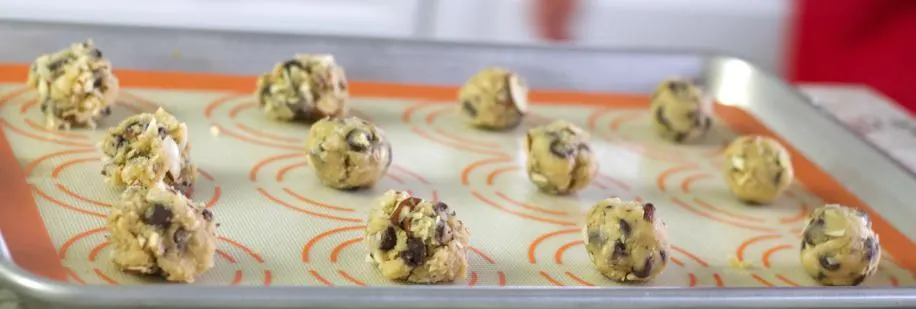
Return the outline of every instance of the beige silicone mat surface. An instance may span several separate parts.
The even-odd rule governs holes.
[[[586,105],[536,104],[520,129],[501,133],[473,130],[459,121],[452,102],[404,98],[355,96],[352,100],[353,114],[374,122],[385,129],[393,146],[394,164],[375,189],[345,193],[321,186],[305,162],[301,149],[309,126],[305,124],[272,122],[261,114],[251,96],[226,92],[180,91],[125,88],[111,118],[101,124],[107,128],[132,113],[153,111],[161,106],[189,124],[193,159],[202,171],[191,198],[212,208],[220,225],[219,255],[215,268],[201,277],[196,284],[221,285],[391,285],[366,260],[366,251],[361,242],[363,220],[374,199],[388,189],[409,190],[423,198],[438,198],[452,206],[471,231],[470,272],[467,279],[454,284],[474,286],[623,286],[602,277],[590,264],[579,233],[583,214],[594,202],[611,195],[653,202],[658,208],[658,215],[667,222],[672,247],[668,268],[648,286],[713,287],[764,286],[809,286],[815,283],[803,273],[798,261],[799,237],[807,210],[824,202],[798,181],[772,206],[750,207],[737,202],[726,189],[717,168],[722,145],[735,136],[719,117],[705,146],[672,146],[651,135],[645,96],[620,96],[620,102]],[[110,264],[104,218],[119,194],[102,183],[98,151],[93,148],[103,131],[77,130],[62,132],[44,130],[33,93],[20,84],[0,85],[2,129],[31,185],[32,195],[70,282],[89,284],[129,284],[162,282],[119,272]],[[593,132],[592,146],[600,160],[600,175],[590,187],[574,196],[556,197],[538,193],[525,177],[521,138],[525,129],[561,117]],[[914,285],[913,275],[895,263],[886,249],[879,273],[865,282],[867,286]]]

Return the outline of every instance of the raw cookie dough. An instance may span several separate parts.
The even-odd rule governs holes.
[[[190,161],[190,146],[188,142],[186,125],[161,108],[154,113],[143,113],[126,118],[116,127],[110,129],[99,144],[103,157],[103,168],[101,172],[109,185],[117,189],[136,184],[148,187],[161,181],[183,192],[189,190],[197,176],[196,166]]]
[[[566,194],[575,192],[588,186],[597,173],[598,165],[594,154],[588,146],[589,134],[581,129],[563,120],[531,129],[527,134],[525,146],[527,154],[527,170],[529,178],[541,191],[551,194]]]
[[[449,282],[466,277],[468,265],[467,258],[467,248],[469,240],[469,234],[463,223],[456,218],[456,214],[444,203],[424,200],[410,195],[409,193],[390,190],[384,194],[370,212],[364,241],[369,251],[370,259],[386,278],[414,283],[436,283]]]
[[[708,104],[703,100],[701,91],[689,81],[678,79],[669,79],[659,85],[652,96],[651,103],[652,120],[655,131],[664,139],[679,143],[695,141],[704,137],[711,127],[712,121]]]
[[[196,204],[172,188],[161,183],[149,188],[138,186],[131,186],[122,194],[120,202],[113,208],[108,218],[107,229],[110,234],[108,240],[112,245],[112,260],[120,270],[161,276],[170,281],[185,282],[193,282],[196,277],[213,267],[217,236],[212,212],[201,204]]]
[[[336,63],[332,55],[322,54],[310,54],[306,55],[298,55],[294,58],[275,65],[272,71],[263,75],[258,79],[256,96],[260,106],[268,116],[275,119],[287,121],[297,119],[313,121],[329,116],[345,116],[347,112],[346,101],[348,97],[347,83],[344,69]]]
[[[47,127],[55,129],[68,129],[73,126],[87,126],[95,129],[98,120],[111,114],[110,106],[115,102],[119,88],[118,79],[111,73],[111,64],[94,45],[92,40],[80,43],[74,43],[68,48],[52,54],[39,56],[30,67],[27,83],[37,91],[37,97]]]
[[[644,281],[650,280],[662,272],[667,263],[669,248],[665,223],[655,215],[655,207],[650,203],[643,204],[635,201],[624,201],[615,197],[601,200],[587,212],[586,224],[583,230],[587,251],[592,262],[601,273],[612,280],[621,282]]]
[[[860,284],[867,278],[875,273],[880,262],[881,252],[879,237],[871,228],[871,222],[868,215],[863,211],[835,204],[828,204],[811,212],[807,218],[807,224],[803,232],[800,255],[802,265],[806,272],[820,284],[832,286],[855,286]]]
[[[325,118],[313,124],[309,131],[307,140],[306,151],[308,163],[313,169],[320,180],[327,186],[338,189],[352,189],[372,187],[386,172],[392,161],[391,146],[386,137],[384,131],[371,123],[356,117]]]
[[[493,67],[485,69],[472,77],[463,85],[459,91],[460,112],[469,123],[477,127],[488,129],[504,129],[513,128],[520,124],[527,109],[527,99],[528,90],[524,80],[514,73],[502,68]]]
[[[724,176],[727,184],[732,192],[743,201],[760,204],[768,204],[777,198],[785,188],[789,186],[793,178],[793,170],[789,154],[778,142],[770,138],[761,136],[742,136],[733,141],[727,148],[724,155]]]

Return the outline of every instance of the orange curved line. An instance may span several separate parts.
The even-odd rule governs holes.
[[[499,271],[497,272],[498,280],[498,285],[501,286],[505,286],[507,281],[507,279],[505,273],[501,271]]]
[[[638,196],[636,196],[635,195],[634,200],[640,203],[644,203],[644,200]]]
[[[356,230],[364,229],[366,227],[363,225],[356,226],[351,226],[335,228],[321,233],[316,235],[307,242],[303,249],[302,254],[302,261],[309,264],[310,257],[309,259],[311,249],[317,242],[326,237],[333,234],[341,232]]]
[[[716,273],[712,275],[716,283],[716,286],[719,287],[723,287],[725,286],[722,278],[721,278],[719,274]]]
[[[243,274],[241,270],[236,270],[233,281],[229,284],[232,285],[237,285],[242,282]]]
[[[739,261],[744,261],[744,253],[747,248],[752,244],[761,241],[771,239],[777,239],[781,237],[780,235],[765,235],[753,237],[746,240],[741,243],[737,249],[736,256]]]
[[[56,187],[65,194],[78,200],[84,202],[92,204],[97,206],[109,208],[112,207],[112,204],[93,200],[83,197],[68,189],[61,184],[57,182]]]
[[[7,121],[0,119],[0,124],[5,126],[12,131],[19,134],[32,139],[51,143],[66,146],[82,147],[86,148],[94,146],[90,144],[76,143],[56,140],[33,134],[16,127]]]
[[[536,264],[536,258],[535,256],[537,247],[540,243],[549,238],[559,235],[564,234],[577,233],[581,230],[577,229],[563,229],[565,230],[560,230],[544,234],[535,238],[529,246],[528,253],[528,259],[531,264]]]
[[[770,256],[781,250],[791,249],[793,247],[790,245],[779,245],[781,246],[776,246],[765,251],[762,256],[762,262],[765,268],[770,268]]]
[[[589,115],[587,119],[587,125],[590,130],[594,130],[597,126],[597,120],[602,116],[613,110],[614,109],[608,108],[599,108],[594,110],[589,114]]]
[[[440,201],[438,194],[436,190],[432,190],[432,200],[436,202]]]
[[[80,284],[86,285],[85,284],[87,283],[79,277],[72,269],[65,267],[65,272],[75,281]]]
[[[333,249],[330,256],[330,261],[336,263],[338,259],[339,255],[342,250],[348,246],[352,245],[359,242],[363,240],[363,239],[364,238],[358,237],[343,242],[333,248]]]
[[[688,273],[689,283],[689,287],[695,287],[697,284],[697,279],[694,273]]]
[[[272,282],[272,272],[268,270],[265,270],[264,273],[264,285],[269,287]]]
[[[540,271],[539,274],[544,278],[550,282],[552,284],[556,286],[564,286],[563,284],[550,276],[550,275],[543,271]]]
[[[277,144],[266,142],[261,141],[249,138],[245,136],[228,130],[224,127],[218,124],[213,124],[221,133],[234,138],[240,141],[245,142],[252,144],[269,147],[280,149],[298,151],[303,151],[305,147],[296,147],[288,145]]]
[[[690,194],[690,185],[694,182],[699,180],[708,178],[712,177],[711,175],[707,174],[696,174],[698,175],[693,175],[685,178],[681,183],[681,188],[684,193]]]
[[[90,235],[104,231],[107,228],[103,227],[98,228],[79,233],[73,237],[64,242],[61,246],[59,251],[59,255],[60,259],[66,259],[66,254],[70,247],[77,241],[83,238],[90,236]]]
[[[566,251],[570,248],[577,245],[581,245],[585,242],[581,240],[575,240],[577,241],[573,241],[569,242],[558,248],[555,254],[555,262],[562,265],[563,263],[563,257]]]
[[[671,248],[676,251],[688,257],[704,267],[709,267],[709,264],[702,259],[684,249],[677,246],[672,245]]]
[[[678,259],[674,257],[670,257],[669,259],[675,264],[681,267],[684,267],[685,264],[681,261]]]
[[[768,287],[772,287],[776,286],[756,274],[751,274],[752,279],[753,278],[760,283]]]
[[[197,169],[197,170],[202,176],[210,181],[214,181],[215,180],[213,176],[207,172],[202,169]]]
[[[473,252],[479,255],[480,256],[490,264],[496,264],[496,261],[491,257],[484,253],[480,250],[477,248],[473,246],[469,246],[468,249]]]
[[[577,282],[582,285],[587,286],[595,286],[595,285],[579,277],[568,271],[566,271],[565,274],[573,280]]]
[[[796,283],[781,275],[778,274],[774,276],[779,280],[785,283],[790,286],[795,287],[799,287],[800,285]]]
[[[252,108],[256,107],[256,103],[244,103],[242,104],[236,105],[236,106],[230,109],[228,113],[230,118],[231,119],[235,119],[239,113],[243,110]]]
[[[693,169],[699,167],[695,164],[690,163],[682,165],[673,167],[665,170],[660,173],[657,180],[657,186],[661,192],[666,192],[665,186],[665,182],[666,178],[676,173],[687,170]]]
[[[736,222],[723,219],[712,216],[693,207],[688,204],[681,201],[676,198],[672,198],[672,201],[677,205],[699,216],[718,222],[725,224],[750,230],[768,232],[775,232],[775,230],[770,228],[761,227],[749,225],[740,222]]]
[[[468,281],[468,286],[475,286],[477,282],[478,278],[478,275],[476,271],[472,271],[470,274],[470,278]]]
[[[37,131],[47,133],[53,135],[55,135],[60,138],[88,140],[88,137],[84,135],[54,130],[49,129],[36,123],[30,118],[25,118],[24,122],[31,128]]]
[[[347,212],[354,212],[356,209],[351,208],[336,206],[324,203],[309,199],[303,196],[296,193],[288,188],[283,188],[284,191],[291,196],[296,199],[314,206],[329,209]]]
[[[898,279],[894,276],[893,275],[889,275],[888,278],[891,284],[891,286],[896,287],[900,286],[899,285]]]
[[[59,206],[75,211],[85,214],[102,218],[106,218],[106,215],[99,213],[82,209],[65,203],[54,198],[48,195],[44,192],[33,185],[33,189],[38,195],[47,200]]]
[[[617,131],[622,123],[633,120],[645,113],[644,111],[636,111],[632,112],[629,112],[623,115],[615,117],[610,123],[609,126],[612,131]]]
[[[425,123],[428,125],[432,126],[435,119],[439,117],[442,113],[449,111],[453,111],[454,107],[450,105],[446,105],[442,107],[444,108],[440,108],[427,114],[427,115],[424,119]]]
[[[507,196],[501,192],[498,191],[494,193],[501,198],[514,205],[520,207],[534,211],[539,212],[546,214],[553,215],[566,215],[569,213],[565,211],[560,211],[548,209],[536,206],[529,205],[512,199]]]
[[[279,142],[294,143],[298,144],[300,143],[304,143],[304,140],[296,138],[287,137],[261,131],[257,129],[248,126],[243,123],[237,122],[239,123],[235,123],[238,128],[245,132],[254,136],[276,141]]]
[[[98,268],[93,268],[94,273],[102,280],[109,284],[110,285],[119,285],[119,283],[115,280],[108,276],[104,274],[102,270]]]
[[[390,168],[396,169],[409,175],[419,180],[422,184],[426,184],[427,185],[431,184],[429,181],[420,175],[408,169],[403,167],[396,164],[392,164]]]
[[[251,256],[259,263],[264,263],[264,259],[259,255],[256,253],[251,249],[231,239],[221,236],[217,238],[232,245],[246,253]]]
[[[450,146],[459,150],[469,151],[473,153],[482,154],[502,156],[508,156],[504,153],[499,151],[495,151],[487,149],[481,149],[469,147],[461,144],[456,143],[452,141],[446,140],[441,139],[419,129],[415,127],[411,129],[413,132],[421,137],[436,143],[447,146]]]
[[[698,198],[694,198],[694,202],[703,208],[707,209],[714,212],[718,213],[730,218],[755,222],[760,223],[765,221],[765,219],[749,216],[738,214],[732,213],[714,206],[705,201]]]
[[[30,91],[32,89],[28,87],[23,87],[12,91],[8,93],[1,97],[0,98],[0,107],[2,107],[10,101],[23,94]]]
[[[367,284],[353,277],[343,270],[338,270],[338,274],[345,278],[347,280],[359,286],[365,287]]]
[[[307,166],[307,162],[299,162],[301,163],[297,163],[290,165],[289,165],[279,170],[278,171],[276,175],[276,181],[281,183],[284,179],[286,174],[290,171],[294,169]]]
[[[800,237],[803,230],[800,228],[794,228],[789,231],[791,232],[796,236]]]
[[[510,158],[506,156],[501,156],[499,157],[491,158],[475,161],[468,165],[462,170],[461,174],[461,178],[462,184],[466,186],[469,185],[469,176],[471,172],[475,169],[484,165],[495,163],[504,162],[510,162]]]
[[[790,198],[794,198],[793,199],[797,197],[791,190],[785,190],[783,194]]]
[[[134,113],[142,113],[144,110],[140,107],[136,106],[129,102],[124,101],[120,101],[116,104],[123,106],[127,109]],[[158,106],[158,105],[154,105],[153,108],[159,107]]]
[[[52,174],[51,173],[52,178],[57,178],[60,173],[65,169],[72,165],[87,162],[95,161],[99,161],[101,159],[97,158],[85,158],[81,159],[75,159],[68,161],[62,163],[55,168],[53,169]]]
[[[214,110],[221,105],[231,100],[242,97],[244,95],[236,94],[231,94],[218,98],[207,105],[204,110],[205,117],[210,119]]]
[[[249,179],[252,181],[257,181],[257,175],[260,169],[266,165],[275,161],[287,159],[302,156],[304,155],[300,153],[289,153],[286,154],[270,157],[256,163],[252,169],[249,174]]]
[[[611,182],[615,185],[622,188],[627,191],[628,191],[632,190],[630,186],[624,182],[617,179],[604,174],[599,173],[598,176]]]
[[[93,248],[90,252],[88,258],[90,262],[94,262],[98,256],[99,253],[103,250],[110,245],[110,242],[106,241],[102,243]]]
[[[418,102],[408,107],[403,111],[402,116],[402,120],[405,124],[409,124],[410,120],[412,114],[418,110],[423,108],[436,105],[429,102]]]
[[[481,201],[490,206],[508,213],[513,214],[519,217],[541,222],[566,226],[573,226],[577,224],[568,221],[564,221],[542,218],[538,217],[515,211],[507,209],[496,203],[484,197],[478,193],[472,191],[472,195]]]
[[[207,208],[212,208],[219,200],[221,196],[221,187],[217,185],[214,189],[214,193],[210,200],[205,204],[206,209]]]
[[[591,185],[598,187],[600,189],[604,190],[608,190],[609,188],[609,187],[600,182],[600,178],[596,178],[592,181]]]
[[[799,222],[803,220],[807,217],[809,206],[805,203],[799,201],[799,212],[792,217],[788,217],[780,218],[778,222],[785,224]]]
[[[216,249],[216,254],[222,257],[231,263],[237,263],[237,260],[233,257],[224,251],[218,249],[217,251]]]
[[[383,176],[386,177],[387,177],[400,184],[405,184],[405,182],[401,179],[394,175],[390,173],[387,173]]]
[[[127,97],[136,101],[141,104],[154,108],[158,108],[160,105],[153,102],[137,95],[131,93],[129,92],[123,91],[119,93],[119,95]]]
[[[261,195],[278,204],[285,207],[295,211],[318,217],[334,220],[348,222],[353,222],[358,223],[363,221],[360,219],[341,217],[323,214],[314,212],[299,208],[293,205],[283,201],[275,197],[268,193],[262,188],[258,188],[257,190]]]
[[[438,127],[432,127],[433,131],[457,143],[461,143],[466,144],[470,147],[490,147],[497,148],[502,146],[496,143],[474,140],[467,139],[449,132]]]
[[[522,169],[521,168],[516,166],[512,166],[508,167],[505,167],[494,170],[486,176],[486,184],[489,185],[493,185],[495,178],[501,174],[507,172],[518,170]]]
[[[311,276],[322,283],[327,286],[334,286],[331,282],[324,278],[317,272],[314,270],[310,270],[308,271],[311,275]]]
[[[21,105],[20,112],[20,114],[25,114],[28,110],[28,109],[37,104],[37,100],[36,100],[32,99],[34,100],[29,100],[25,103]]]

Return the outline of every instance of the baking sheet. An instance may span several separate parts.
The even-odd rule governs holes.
[[[397,284],[383,278],[365,259],[366,251],[360,240],[367,209],[387,189],[408,190],[426,198],[440,199],[453,206],[472,232],[469,277],[455,284],[471,286],[628,286],[612,282],[593,269],[582,244],[580,229],[584,212],[597,201],[610,195],[653,202],[668,225],[672,246],[671,263],[663,274],[646,286],[703,287],[815,286],[798,262],[799,233],[808,210],[836,196],[820,197],[807,190],[803,179],[822,181],[795,156],[799,178],[782,198],[769,207],[749,207],[732,198],[719,174],[720,149],[739,133],[769,134],[759,129],[735,132],[730,125],[758,121],[733,108],[720,106],[712,134],[700,145],[676,146],[653,136],[647,111],[648,96],[609,94],[601,103],[587,106],[548,102],[535,105],[522,127],[510,132],[488,132],[471,129],[459,120],[452,92],[415,86],[408,92],[397,91],[400,85],[374,85],[376,94],[361,95],[357,81],[352,114],[373,121],[385,129],[393,145],[394,163],[385,178],[372,190],[344,192],[323,187],[306,165],[302,148],[308,125],[270,121],[258,110],[252,95],[229,92],[128,88],[121,94],[112,117],[101,124],[102,129],[133,113],[154,111],[161,106],[188,123],[193,158],[202,174],[191,197],[211,207],[218,217],[220,238],[216,268],[200,277],[198,285],[260,285],[373,286]],[[150,284],[162,281],[119,272],[111,265],[103,220],[120,193],[106,186],[99,175],[99,154],[92,146],[100,139],[102,130],[51,131],[43,128],[33,92],[16,83],[1,86],[3,131],[26,175],[46,232],[34,227],[32,233],[6,236],[13,239],[48,233],[68,281],[80,284]],[[592,186],[575,196],[555,197],[538,193],[525,177],[521,140],[527,128],[563,118],[591,131],[601,173]],[[885,253],[878,274],[866,281],[865,286],[913,285],[913,275],[895,263],[891,253],[915,249],[912,244],[884,241]],[[576,93],[556,99],[576,103]]]

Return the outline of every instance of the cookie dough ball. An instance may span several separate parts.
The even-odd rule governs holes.
[[[655,215],[655,207],[650,203],[643,204],[635,201],[624,201],[616,197],[612,197],[599,202],[591,208],[587,214],[584,230],[586,249],[591,260],[600,273],[613,280],[623,282],[648,281],[661,273],[666,266],[669,247],[665,223]]]
[[[348,97],[347,83],[344,69],[336,63],[332,55],[320,54],[312,55],[298,55],[294,58],[278,64],[269,72],[261,76],[258,80],[256,97],[262,110],[271,118],[284,121],[295,120],[314,121],[329,116],[337,117],[346,115],[347,111],[346,101]]]
[[[702,93],[698,88],[688,81],[679,79],[669,79],[659,85],[652,96],[651,103],[652,120],[655,131],[664,139],[679,143],[696,141],[702,139],[710,129],[712,122],[710,108],[702,98]]]
[[[111,73],[111,64],[94,45],[92,40],[73,44],[68,48],[52,54],[42,55],[34,61],[30,68],[27,82],[29,86],[36,90],[41,110],[45,117],[46,126],[55,129],[68,129],[74,126],[83,126],[95,128],[98,120],[111,114],[110,107],[115,101],[119,87],[118,79]]]
[[[112,259],[115,265],[122,270],[148,275],[161,276],[170,281],[183,282],[193,282],[196,277],[213,267],[217,239],[216,228],[212,212],[201,204],[194,203],[177,191],[160,183],[154,187],[131,186],[122,194],[121,201],[114,206],[108,218],[107,230],[110,234],[108,240],[112,246]]]
[[[444,203],[424,200],[413,196],[406,192],[399,192],[391,190],[384,194],[370,212],[364,241],[369,251],[370,259],[386,278],[414,283],[443,283],[465,278],[468,266],[467,253],[469,234],[463,223],[456,218],[456,213]]]
[[[392,161],[391,146],[386,137],[384,131],[371,123],[355,117],[345,118],[325,118],[312,125],[308,134],[306,149],[308,163],[313,169],[320,180],[327,186],[338,189],[352,189],[372,187],[386,172]]]
[[[770,138],[761,136],[743,136],[733,141],[726,149],[724,156],[724,176],[727,184],[731,191],[740,199],[747,202],[761,204],[768,204],[777,198],[785,188],[789,186],[793,178],[793,170],[789,154],[778,142]]]
[[[477,127],[488,129],[504,129],[513,128],[520,124],[527,109],[527,96],[528,90],[524,80],[514,73],[502,68],[494,68],[484,69],[472,77],[462,86],[459,92],[460,112],[469,123]]]
[[[589,136],[587,132],[565,121],[556,121],[547,125],[531,129],[527,134],[525,147],[527,154],[527,170],[529,178],[541,191],[551,194],[566,194],[578,191],[588,186],[597,173],[598,163],[588,144]]]
[[[196,166],[190,161],[190,145],[188,141],[187,126],[161,108],[154,113],[143,113],[126,118],[117,126],[110,129],[99,144],[103,157],[103,168],[101,172],[108,184],[117,189],[130,185],[152,186],[161,181],[184,192],[191,188],[197,176]]]
[[[881,257],[881,249],[878,236],[871,228],[871,223],[867,214],[863,211],[835,204],[829,204],[811,212],[807,218],[807,224],[803,232],[803,240],[801,244],[801,263],[806,272],[820,284],[831,286],[855,286],[860,284],[867,278],[876,272]]]

